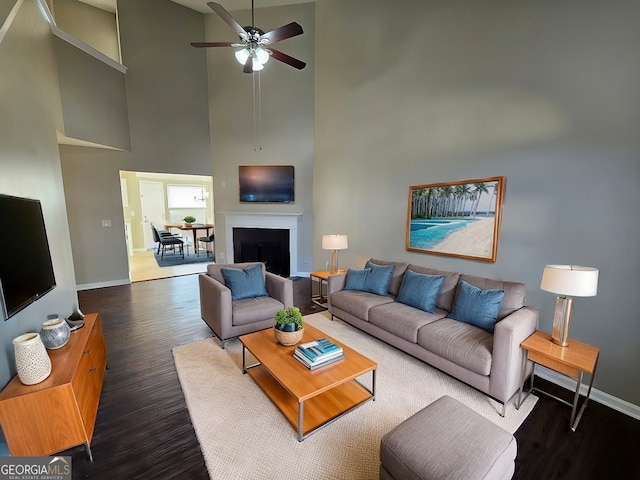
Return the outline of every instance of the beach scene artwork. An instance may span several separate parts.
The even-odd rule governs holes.
[[[493,262],[496,260],[502,201],[506,177],[493,177],[482,179],[413,186],[409,187],[408,212],[406,239],[406,249],[412,251],[454,256]]]

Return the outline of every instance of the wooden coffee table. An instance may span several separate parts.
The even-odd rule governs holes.
[[[345,359],[314,370],[310,370],[293,357],[296,346],[282,346],[275,340],[272,328],[239,337],[243,347],[243,373],[248,373],[278,408],[297,431],[297,437],[299,442],[319,429],[370,400],[375,400],[376,363],[306,323],[301,343],[326,338],[343,347]],[[356,378],[372,371],[372,386],[371,391],[360,383]],[[246,366],[246,354],[248,350],[259,363]]]

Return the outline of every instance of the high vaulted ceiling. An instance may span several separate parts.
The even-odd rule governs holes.
[[[254,8],[260,8],[312,2],[316,0],[254,0]],[[172,0],[174,2],[203,13],[213,13],[207,4],[207,0]],[[251,9],[251,0],[220,0],[216,1],[229,11],[236,10]],[[84,3],[112,12],[116,12],[116,0],[79,0]]]
[[[260,8],[278,6],[312,2],[316,0],[254,0],[254,8]],[[212,11],[207,4],[207,0],[171,0],[177,3],[183,5],[197,11],[204,13],[212,13]],[[251,0],[216,0],[228,11],[236,10],[251,9]]]

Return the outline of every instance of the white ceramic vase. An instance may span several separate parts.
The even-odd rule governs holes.
[[[36,384],[46,379],[51,374],[51,361],[38,333],[31,332],[24,334],[13,339],[15,358],[18,377],[23,384],[28,385]]]

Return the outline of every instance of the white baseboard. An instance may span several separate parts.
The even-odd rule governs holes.
[[[640,406],[635,405],[594,388],[592,388],[590,399],[634,418],[640,420]],[[536,375],[571,391],[575,391],[576,385],[576,381],[554,371],[536,364]],[[581,395],[587,395],[588,385],[582,384],[580,392]]]
[[[123,280],[118,280],[106,282],[102,282],[89,284],[77,285],[76,287],[77,291],[80,291],[107,287],[123,285],[127,285],[132,283],[130,279],[121,279]]]

